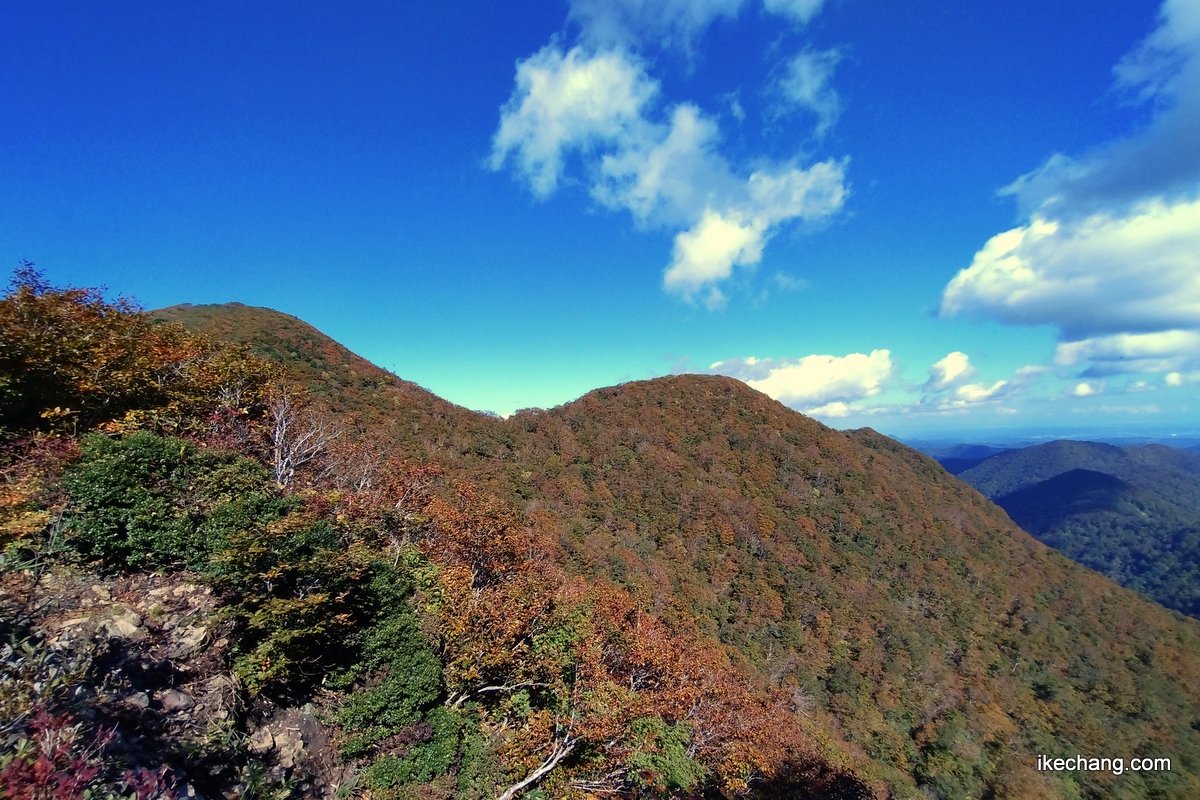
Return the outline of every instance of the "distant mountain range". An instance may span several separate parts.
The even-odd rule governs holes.
[[[1069,557],[1151,597],[1166,606],[1193,616],[1200,616],[1200,453],[1159,445],[1124,447],[1092,442],[1059,441],[995,453],[970,465],[970,459],[946,457],[940,463],[1005,509],[1022,528]]]

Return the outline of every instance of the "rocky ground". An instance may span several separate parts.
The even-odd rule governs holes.
[[[281,708],[247,694],[227,667],[231,634],[211,590],[185,574],[135,574],[127,576],[102,576],[61,568],[35,578],[28,572],[0,575],[0,769],[22,754],[22,739],[36,738],[45,751],[47,732],[38,733],[38,709],[64,720],[56,734],[60,740],[72,730],[78,741],[61,769],[78,774],[87,765],[95,765],[100,774],[122,775],[115,797],[345,797],[352,787],[352,772],[338,762],[335,743],[318,707]],[[32,782],[11,769],[10,780]]]

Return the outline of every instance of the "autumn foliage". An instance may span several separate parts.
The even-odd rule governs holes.
[[[16,271],[8,294],[0,303],[0,397],[3,401],[0,425],[10,430],[49,430],[82,432],[101,426],[113,432],[148,427],[177,431],[197,427],[198,421],[218,411],[243,412],[255,402],[257,389],[265,377],[264,365],[245,358],[239,350],[190,333],[179,326],[157,324],[126,298],[109,302],[98,289],[52,288],[29,263]]]
[[[233,644],[229,666],[247,692],[273,704],[298,703],[321,694],[342,730],[342,756],[362,769],[361,789],[372,797],[399,797],[419,784],[428,796],[511,797],[537,790],[556,797],[617,796],[818,796],[834,786],[846,797],[869,796],[836,741],[796,715],[788,692],[771,688],[750,674],[683,613],[665,623],[640,600],[608,580],[572,576],[564,569],[553,517],[518,506],[440,467],[391,456],[353,420],[336,420],[329,402],[243,351],[153,320],[126,301],[109,302],[96,290],[54,289],[25,268],[0,306],[4,334],[2,419],[12,438],[7,463],[7,525],[37,539],[55,528],[72,560],[101,570],[192,569],[218,590]],[[71,443],[41,469],[48,442]],[[11,757],[6,775],[41,766]],[[104,771],[80,768],[80,792]]]
[[[1200,630],[1036,544],[988,502],[926,458],[872,431],[834,432],[727,378],[687,375],[599,390],[565,406],[497,419],[460,409],[367,364],[293,318],[247,307],[176,308],[165,315],[207,331],[190,333],[88,290],[53,290],[32,273],[21,273],[1,307],[0,416],[9,433],[0,515],[12,542],[59,536],[77,562],[105,569],[194,569],[219,590],[231,636],[230,667],[257,703],[324,702],[342,759],[358,771],[357,792],[373,798],[658,797],[865,798],[1193,797],[1200,789]],[[1118,753],[1175,757],[1172,774],[1047,775],[1030,768],[1035,754]],[[130,330],[154,347],[133,348]]]

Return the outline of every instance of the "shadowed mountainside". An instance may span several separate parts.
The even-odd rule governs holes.
[[[1132,502],[1137,492],[1134,486],[1112,475],[1087,469],[1074,469],[997,498],[996,503],[1006,509],[1014,521],[1024,529],[1039,537],[1074,516],[1085,514],[1120,511],[1124,505]]]
[[[1196,482],[1200,480],[1200,455],[1159,444],[1125,447],[1101,443],[1062,440],[998,453],[961,476],[988,497],[1002,496],[1074,469],[1086,469],[1111,475],[1141,488],[1154,488],[1163,493],[1177,496],[1180,501],[1200,511],[1200,498],[1195,495]]]
[[[1001,453],[958,475],[995,500],[1023,528],[1071,558],[1151,597],[1165,606],[1200,617],[1200,455],[1163,445],[1123,447],[1091,442],[1059,441]]]

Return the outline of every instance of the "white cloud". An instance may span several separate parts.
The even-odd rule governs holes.
[[[699,38],[712,23],[720,19],[732,20],[737,17],[746,5],[746,0],[569,0],[568,20],[579,28],[580,39],[590,46],[598,48],[624,47],[629,48],[650,44],[666,48],[677,47],[689,52]],[[809,22],[821,9],[825,0],[764,0],[763,5],[768,12],[782,16],[801,24]]]
[[[1105,382],[1101,381],[1085,381],[1077,383],[1069,393],[1072,396],[1081,398],[1101,394],[1105,391],[1107,387]]]
[[[1007,323],[1056,326],[1060,340],[1055,359],[1057,365],[1078,368],[1079,377],[1096,378],[1123,373],[1160,373],[1193,369],[1200,361],[1200,4],[1192,0],[1164,0],[1156,29],[1114,68],[1117,90],[1150,107],[1147,122],[1127,137],[1103,144],[1078,157],[1056,154],[1002,191],[1016,197],[1028,222],[991,238],[944,289],[940,313],[993,318]],[[1071,393],[1084,396],[1094,382],[1084,382]]]
[[[798,291],[808,288],[809,282],[802,278],[798,278],[781,271],[774,274],[773,279],[777,287],[782,290],[789,291]]]
[[[701,217],[715,196],[732,196],[738,189],[739,182],[728,165],[715,150],[720,134],[715,123],[692,104],[681,104],[674,109],[669,125],[655,125],[643,119],[636,137],[630,137],[601,157],[591,194],[611,209],[627,209],[640,223],[661,224],[685,224]]]
[[[791,219],[820,219],[834,213],[844,201],[843,168],[834,162],[822,162],[806,170],[791,166],[773,173],[762,171],[753,173],[736,196],[728,200],[724,212],[707,208],[692,227],[676,236],[672,263],[664,275],[664,287],[689,299],[699,287],[729,278],[735,266],[752,266],[759,262],[767,239],[777,225]]]
[[[664,284],[667,289],[689,295],[701,286],[728,278],[734,265],[756,264],[760,259],[763,245],[763,229],[754,224],[746,224],[726,218],[709,210],[692,229],[681,233],[675,239],[673,263],[664,276]]]
[[[710,311],[716,311],[725,308],[728,302],[728,298],[716,287],[711,287],[705,298],[704,303],[705,307]]]
[[[1017,370],[1010,380],[998,380],[989,385],[985,382],[970,382],[978,373],[966,353],[956,350],[932,365],[929,370],[930,379],[921,387],[927,393],[913,406],[914,410],[936,409],[940,411],[960,410],[995,401],[1020,392],[1045,370],[1038,367],[1023,367]]]
[[[896,367],[888,350],[874,350],[869,354],[853,353],[843,357],[828,355],[811,355],[796,359],[733,359],[713,364],[709,371],[741,379],[752,387],[788,405],[801,408],[810,414],[823,407],[825,416],[833,416],[829,409],[842,407],[830,405],[836,403],[849,403],[878,394],[895,377]]]
[[[803,412],[813,417],[826,418],[842,418],[850,416],[853,410],[847,403],[839,401],[835,401],[818,407],[807,409]]]
[[[970,380],[978,371],[970,364],[968,355],[956,350],[931,366],[929,371],[930,378],[925,387],[932,391],[940,392]]]
[[[1200,383],[1200,370],[1187,373],[1175,372],[1168,373],[1164,378],[1165,385],[1173,388],[1195,383]]]
[[[579,46],[565,53],[553,43],[518,65],[515,93],[503,109],[489,164],[495,171],[512,161],[538,197],[546,197],[558,187],[570,156],[579,156],[592,197],[608,208],[628,210],[638,224],[684,228],[676,237],[672,262],[664,274],[664,288],[692,301],[698,291],[730,278],[735,266],[752,266],[760,261],[765,243],[781,224],[795,220],[814,222],[828,218],[842,208],[847,192],[845,181],[846,160],[826,160],[804,168],[793,161],[765,165],[743,176],[718,152],[719,132],[716,122],[691,103],[679,103],[670,110],[667,122],[656,122],[650,114],[661,89],[634,57],[617,50],[590,55]],[[709,292],[705,305],[712,309],[724,305],[725,294]]]
[[[834,70],[842,57],[838,49],[820,51],[804,50],[788,61],[773,88],[779,102],[775,110],[777,115],[796,110],[805,110],[815,115],[817,119],[814,135],[819,137],[825,134],[841,114],[841,99],[831,84]]]
[[[957,387],[952,395],[958,400],[970,403],[977,403],[992,399],[998,395],[1009,383],[1004,380],[1000,380],[989,386],[981,382],[968,384]]]
[[[752,215],[770,225],[794,218],[817,220],[830,216],[841,208],[846,196],[845,175],[846,159],[838,160],[830,159],[813,165],[807,169],[801,169],[794,163],[778,165],[752,173],[747,182],[749,197],[745,200],[738,199]]]
[[[823,4],[824,0],[764,0],[764,7],[770,12],[788,17],[800,23],[807,23],[820,9]]]
[[[624,53],[612,52],[588,55],[577,46],[564,54],[556,44],[550,44],[529,58],[518,63],[514,93],[501,112],[501,123],[494,137],[490,165],[497,171],[512,157],[535,193],[543,198],[555,190],[564,168],[564,156],[571,150],[586,151],[643,137],[643,107],[658,93],[658,85],[646,75],[641,66]]]
[[[1124,333],[1059,344],[1056,350],[1055,363],[1062,366],[1071,366],[1084,362],[1091,362],[1088,372],[1089,377],[1126,373],[1161,373],[1180,370],[1192,364],[1200,364],[1200,331],[1170,330],[1155,333],[1135,334]]]
[[[633,47],[643,43],[652,43],[667,47],[677,46],[690,50],[695,41],[713,21],[719,18],[731,19],[737,17],[746,0],[570,0],[569,20],[579,26],[581,39],[586,43],[596,48]]]
[[[1149,332],[1200,327],[1200,200],[1170,204],[1154,199],[1139,206],[1123,217],[1100,213],[1075,222],[1062,223],[1036,216],[1026,225],[994,236],[976,255],[970,267],[959,272],[945,289],[940,312],[947,316],[962,314],[993,317],[1008,323],[1057,325],[1067,340],[1127,331]]]

